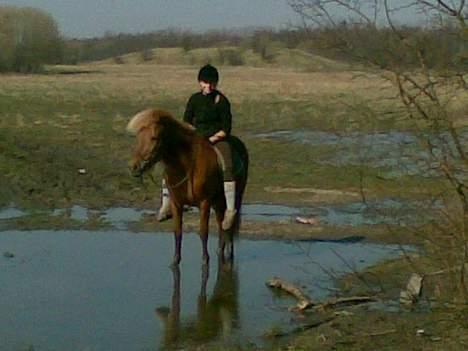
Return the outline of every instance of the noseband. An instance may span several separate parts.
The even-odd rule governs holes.
[[[155,164],[161,160],[161,143],[159,140],[158,142],[153,149],[149,158],[145,160],[140,161],[139,163],[140,163],[137,176],[141,176],[147,171],[152,168]]]

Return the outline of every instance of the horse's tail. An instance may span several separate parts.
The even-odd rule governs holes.
[[[230,136],[229,140],[233,153],[233,167],[234,179],[236,182],[236,208],[239,212],[242,202],[243,196],[247,182],[249,165],[249,157],[247,149],[244,143],[238,138],[234,136]]]
[[[238,138],[234,136],[231,136],[229,141],[233,150],[233,154],[238,154],[233,158],[239,161],[233,163],[238,163],[234,168],[234,176],[236,183],[236,200],[235,204],[238,215],[232,229],[234,235],[237,235],[239,231],[241,222],[241,208],[245,189],[247,184],[249,165],[249,155],[246,147],[244,143]]]

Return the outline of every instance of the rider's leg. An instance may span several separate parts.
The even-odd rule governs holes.
[[[225,141],[221,141],[216,144],[216,146],[220,152],[223,158],[224,189],[225,196],[226,200],[226,209],[222,226],[223,230],[227,230],[231,228],[234,222],[235,218],[237,212],[235,207],[236,193],[236,185],[234,179],[233,173],[232,158],[232,154],[230,145]]]
[[[161,198],[161,204],[157,218],[158,221],[161,222],[171,218],[172,216],[170,204],[169,190],[168,189],[165,180],[162,181]]]

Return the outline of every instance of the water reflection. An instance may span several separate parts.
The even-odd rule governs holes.
[[[0,316],[0,350],[26,350],[33,347],[37,351],[87,350],[137,351],[179,348],[194,349],[200,345],[220,343],[213,349],[221,349],[226,346],[264,345],[260,337],[266,330],[276,326],[287,326],[291,324],[291,315],[287,308],[294,302],[283,297],[278,299],[265,287],[264,282],[275,275],[308,287],[308,293],[318,300],[326,298],[335,283],[327,272],[343,273],[350,267],[360,270],[381,260],[397,257],[401,251],[398,246],[375,245],[356,242],[358,238],[345,242],[314,242],[302,243],[282,241],[239,240],[237,244],[237,260],[234,268],[212,262],[210,274],[200,270],[200,243],[197,235],[187,234],[184,238],[184,259],[180,271],[172,272],[166,267],[173,253],[173,237],[165,233],[133,233],[120,231],[0,231]],[[213,258],[217,248],[216,240],[209,240],[209,248]],[[14,257],[2,256],[2,252],[12,253]]]
[[[209,276],[209,266],[203,266],[201,274],[201,281],[197,304],[196,314],[188,317],[182,322],[180,318],[181,312],[181,275],[179,267],[172,268],[173,282],[173,289],[170,307],[163,306],[156,308],[156,313],[162,323],[162,335],[160,348],[165,349],[174,349],[188,344],[193,345],[199,345],[218,340],[228,340],[240,326],[239,309],[239,283],[238,274],[232,263],[223,263],[218,259],[216,280],[211,297],[208,298],[207,287]]]

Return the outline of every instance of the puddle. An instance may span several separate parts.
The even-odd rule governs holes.
[[[77,205],[75,205],[70,208],[62,209],[56,209],[52,211],[51,215],[54,216],[58,216],[66,214],[71,219],[80,222],[85,222],[89,220],[89,212],[90,212],[87,208]]]
[[[339,226],[352,226],[386,224],[416,224],[425,222],[435,205],[430,205],[419,202],[388,198],[377,202],[370,202],[366,204],[359,202],[355,202],[336,206],[300,208],[281,205],[267,204],[245,204],[242,208],[242,219],[248,221],[270,223],[294,223],[297,216],[315,217],[321,224]],[[56,209],[51,212],[52,216],[68,214],[69,218],[81,222],[86,222],[91,216],[95,216],[119,230],[126,230],[130,223],[139,221],[146,215],[153,215],[157,212],[153,210],[120,207],[107,209],[102,211],[90,210],[80,206],[74,206],[68,209]],[[28,213],[14,208],[8,208],[0,211],[0,221],[29,215]],[[197,215],[198,209],[192,207],[190,210]]]
[[[287,222],[291,221],[293,217],[299,215],[303,212],[300,208],[296,208],[287,206],[268,204],[242,204],[242,218],[246,220],[252,221],[265,222]]]
[[[338,226],[355,226],[385,224],[414,225],[426,222],[437,204],[430,204],[419,201],[410,201],[404,202],[400,200],[388,198],[378,202],[372,201],[367,203],[357,202],[334,207],[332,206],[319,208],[323,213],[318,215],[320,221],[326,224]]]
[[[388,198],[378,202],[372,201],[367,203],[359,202],[355,202],[336,206],[332,205],[325,207],[298,208],[285,206],[262,204],[247,204],[242,207],[242,219],[260,222],[293,223],[298,216],[312,217],[318,219],[320,224],[339,226],[353,226],[387,224],[402,224],[413,225],[426,221],[431,212],[428,212],[436,206],[414,201],[404,201],[397,199]]]
[[[345,134],[337,134],[329,132],[315,131],[290,131],[286,130],[260,134],[255,137],[272,140],[280,140],[311,145],[333,145],[337,147],[333,154],[328,154],[316,160],[317,162],[334,166],[353,165],[364,165],[376,168],[387,168],[386,177],[393,178],[405,175],[417,175],[426,177],[441,176],[438,165],[421,144],[417,136],[411,133],[394,131],[385,133],[364,133],[356,132]],[[455,146],[446,140],[451,140],[447,134],[438,139],[434,138],[431,142],[438,147],[435,151],[436,156],[440,155],[442,150],[455,150]],[[468,130],[461,133],[460,141],[468,153]],[[466,177],[461,167],[458,174],[462,177]]]
[[[113,226],[118,229],[126,229],[130,222],[136,222],[140,220],[145,214],[155,214],[155,211],[145,210],[141,210],[130,208],[118,207],[120,208],[112,208],[105,210],[103,215],[101,217],[105,222],[109,223]]]
[[[367,145],[386,144],[390,145],[395,144],[413,144],[417,142],[417,138],[410,133],[400,132],[395,131],[386,133],[372,133],[366,134],[355,132],[341,135],[329,132],[306,130],[296,131],[285,130],[268,133],[257,134],[257,137],[268,139],[272,139],[285,140],[291,142],[297,142],[312,145],[340,145],[349,146],[357,144]]]
[[[15,255],[11,258],[0,257],[1,294],[0,315],[0,339],[5,350],[33,349],[37,351],[46,350],[157,350],[162,348],[187,347],[216,342],[245,345],[249,343],[262,344],[261,335],[270,328],[291,328],[291,313],[286,310],[294,301],[276,296],[265,286],[265,281],[276,275],[308,287],[308,293],[316,299],[325,298],[333,284],[333,279],[324,272],[341,272],[345,270],[343,259],[356,269],[362,269],[383,259],[396,257],[399,253],[397,246],[355,243],[351,244],[320,242],[305,243],[240,240],[237,244],[236,262],[232,270],[217,267],[215,252],[218,240],[210,237],[210,253],[212,258],[208,280],[201,268],[201,247],[198,235],[186,234],[183,240],[183,259],[179,273],[167,268],[173,253],[173,235],[144,233],[132,234],[124,231],[104,232],[74,231],[0,231],[0,247]]]
[[[26,214],[25,212],[13,207],[9,207],[9,208],[0,209],[0,220],[5,220],[17,218],[25,216]]]

